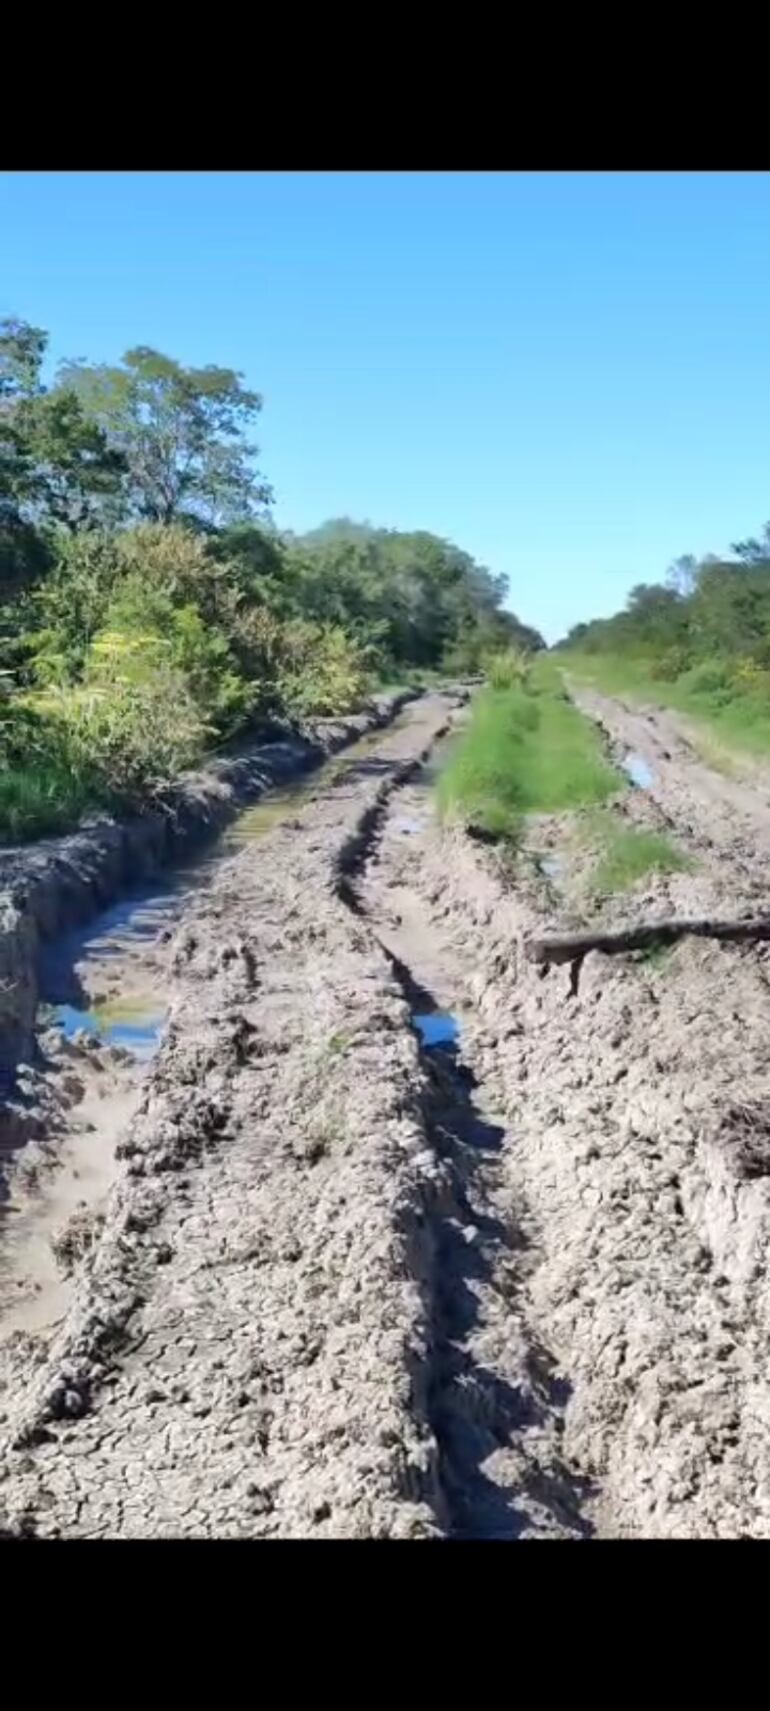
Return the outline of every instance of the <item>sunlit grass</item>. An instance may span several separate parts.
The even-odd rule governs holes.
[[[664,834],[620,824],[608,813],[592,816],[590,830],[599,847],[599,858],[591,876],[591,890],[598,893],[609,894],[627,891],[642,879],[654,873],[664,874],[691,870],[692,862]]]
[[[497,838],[516,840],[526,814],[574,809],[601,802],[626,787],[626,781],[605,761],[598,732],[562,694],[555,675],[545,665],[532,674],[528,687],[485,688],[474,701],[470,721],[438,783],[439,810],[445,819],[457,818]]]
[[[718,746],[708,760],[725,772],[730,765],[724,754],[719,758],[719,748],[724,746],[749,755],[770,755],[770,706],[748,687],[744,690],[736,681],[712,689],[698,684],[704,674],[699,667],[672,680],[658,678],[652,673],[649,662],[621,656],[583,655],[564,652],[560,661],[567,673],[610,694],[618,694],[682,713],[717,739]]]
[[[63,831],[74,825],[93,803],[93,794],[65,766],[40,761],[35,765],[27,767],[17,765],[0,773],[0,840],[11,843]]]

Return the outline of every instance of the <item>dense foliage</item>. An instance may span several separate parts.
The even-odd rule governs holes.
[[[424,671],[472,671],[509,642],[536,649],[542,640],[503,608],[506,584],[453,545],[426,532],[403,533],[336,520],[304,538],[277,534],[266,509],[272,495],[254,462],[258,450],[248,436],[262,402],[232,369],[189,367],[144,346],[128,352],[117,366],[68,363],[48,387],[42,379],[47,335],[22,321],[0,322],[0,835],[26,836],[72,824],[86,807],[143,798],[212,746],[268,720],[345,712],[360,704],[375,683]]]
[[[613,617],[575,626],[559,646],[596,659],[600,664],[604,657],[642,667],[653,680],[679,685],[681,692],[708,697],[714,706],[753,701],[759,712],[770,713],[770,523],[759,538],[736,543],[730,559],[683,557],[673,565],[663,583],[638,585],[630,593],[626,608]]]

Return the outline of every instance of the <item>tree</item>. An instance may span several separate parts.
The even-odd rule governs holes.
[[[128,470],[128,502],[132,517],[166,523],[188,516],[211,528],[250,518],[270,502],[272,492],[251,465],[258,448],[246,440],[245,431],[262,408],[260,395],[243,387],[241,375],[232,369],[213,366],[190,368],[144,345],[128,351],[118,367],[72,363],[60,369],[59,386],[75,390],[89,418],[103,431],[110,446],[125,458]]]
[[[41,382],[41,369],[47,343],[46,332],[16,319],[0,322],[0,509],[7,528],[23,523],[58,524],[73,530],[104,520],[107,511],[116,505],[126,468],[122,453],[109,446],[101,428],[87,417],[76,394],[69,387],[50,392]]]
[[[753,564],[770,562],[770,523],[765,523],[760,538],[750,537],[734,544],[732,549],[743,563]]]
[[[691,554],[686,554],[681,556],[672,563],[666,575],[666,586],[680,597],[685,598],[691,595],[696,585],[698,568],[697,559]]]

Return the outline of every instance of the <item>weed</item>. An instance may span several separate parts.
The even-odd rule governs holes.
[[[675,946],[670,944],[657,943],[637,952],[634,959],[637,963],[652,969],[661,969],[667,966],[671,959]]]
[[[596,893],[609,894],[627,890],[650,873],[667,873],[692,870],[691,860],[663,834],[619,824],[608,814],[595,814],[589,823],[589,833],[598,846],[599,858],[592,875],[591,888]]]
[[[337,1031],[329,1039],[327,1047],[328,1051],[332,1054],[342,1054],[348,1047],[351,1042],[351,1037],[346,1031]]]

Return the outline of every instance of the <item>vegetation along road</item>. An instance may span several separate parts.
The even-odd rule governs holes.
[[[268,495],[239,459],[240,431],[259,406],[230,370],[190,370],[142,348],[108,371],[83,365],[42,387],[42,334],[13,322],[2,338],[3,666],[0,886],[0,1026],[3,1048],[0,1238],[0,1531],[13,1537],[145,1536],[553,1538],[769,1536],[770,1081],[768,1077],[770,776],[764,721],[766,541],[746,543],[731,565],[679,566],[676,579],[550,651],[503,607],[504,587],[448,542],[339,522],[300,542],[277,536],[263,510]]]

